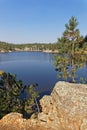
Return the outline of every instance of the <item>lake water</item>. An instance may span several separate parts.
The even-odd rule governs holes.
[[[24,83],[25,84],[33,84],[37,83],[39,85],[36,88],[39,93],[47,94],[51,92],[55,84],[58,80],[57,76],[58,72],[55,71],[55,68],[53,64],[54,62],[54,58],[53,54],[46,53],[40,52],[13,52],[9,53],[0,53],[0,70],[2,70],[6,72],[11,72],[9,73],[15,74],[17,75],[17,79],[21,79]],[[79,77],[83,77],[87,78],[87,68],[84,64],[83,68],[79,69],[78,69],[77,73]]]
[[[53,64],[54,62],[53,58],[53,54],[51,54],[40,52],[13,52],[9,53],[0,53],[0,70],[2,70],[6,72],[11,72],[9,73],[15,74],[17,75],[17,79],[19,79],[23,80],[24,84],[33,84],[38,83],[37,90],[41,93],[46,93],[51,92],[52,89],[57,81],[58,81],[57,76],[57,71],[56,73],[55,68]]]

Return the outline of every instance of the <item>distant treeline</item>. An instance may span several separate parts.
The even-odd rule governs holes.
[[[12,44],[0,41],[0,52],[1,50],[6,51],[15,51],[16,49],[23,50],[29,50],[27,49],[34,50],[40,50],[38,51],[47,50],[53,50],[51,51],[57,50],[57,44],[55,43],[34,43],[20,44]]]
[[[65,39],[61,38],[62,39],[59,38],[56,43],[32,43],[20,44],[16,44],[4,42],[0,41],[0,52],[4,52],[15,51],[42,51],[49,50],[53,51],[58,50],[58,52],[62,51],[62,52],[66,51],[67,53],[69,51],[71,47],[70,48],[71,45],[67,42],[65,42]],[[82,39],[80,43],[75,45],[77,46],[75,48],[78,50],[76,51],[80,50],[87,51],[87,34],[84,38],[83,36]],[[67,47],[68,45],[68,49]]]

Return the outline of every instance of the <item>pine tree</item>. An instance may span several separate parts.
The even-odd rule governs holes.
[[[78,28],[77,30],[78,22],[77,20],[73,15],[67,24],[65,24],[65,31],[63,33],[62,37],[58,39],[58,42],[62,44],[64,46],[60,46],[64,49],[64,52],[66,52],[70,54],[71,52],[72,57],[74,57],[75,51],[75,49],[79,47],[79,45],[83,39],[83,38],[84,37],[80,36],[80,32]]]

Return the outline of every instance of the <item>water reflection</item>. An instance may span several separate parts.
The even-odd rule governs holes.
[[[23,61],[21,60],[26,61],[26,60],[29,61],[29,60],[32,61],[30,60],[35,61],[50,61],[48,62],[52,63],[54,59],[53,56],[53,54],[38,52],[12,52],[10,53],[0,53],[0,63],[5,62],[19,61]]]
[[[56,71],[58,71],[58,79],[60,80],[64,80],[70,82],[79,83],[79,82],[83,83],[87,83],[87,73],[84,73],[84,77],[82,74],[84,70],[84,67],[86,72],[87,72],[87,55],[77,55],[75,54],[74,56],[66,54],[67,55],[63,55],[63,54],[61,55],[55,55],[55,60],[54,64],[56,68]]]
[[[28,85],[30,84],[34,84],[38,83],[38,85],[36,88],[36,89],[41,95],[46,94],[51,92],[56,82],[60,80],[65,80],[70,82],[74,82],[75,79],[75,82],[81,82],[82,78],[86,79],[87,77],[87,55],[80,56],[80,55],[75,56],[75,60],[74,58],[73,61],[69,55],[63,55],[57,54],[55,57],[55,66],[54,65],[54,56],[53,54],[38,52],[13,52],[11,53],[0,53],[0,70],[4,70],[5,72],[9,72],[17,75],[17,79],[22,80],[23,80],[24,84]],[[58,70],[59,71],[55,71],[55,67]],[[57,76],[58,74],[58,78]],[[73,80],[72,78],[73,76]]]

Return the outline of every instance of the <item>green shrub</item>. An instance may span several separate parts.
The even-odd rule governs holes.
[[[18,112],[22,113],[24,117],[30,116],[30,115],[39,111],[39,107],[37,102],[38,94],[35,90],[35,86],[37,85],[31,85],[27,86],[22,84],[24,83],[20,80],[17,80],[16,77],[16,75],[13,75],[9,73],[4,73],[6,72],[2,73],[2,75],[0,75],[0,118],[1,118],[5,115],[11,112]],[[27,92],[27,97],[22,95],[26,95],[25,93]]]

